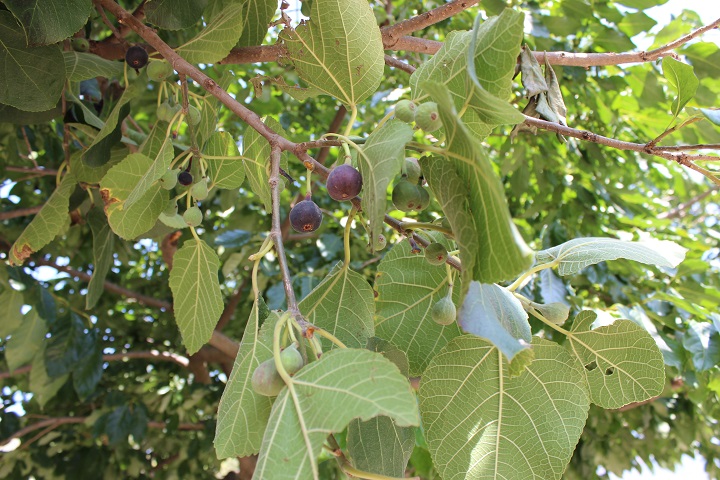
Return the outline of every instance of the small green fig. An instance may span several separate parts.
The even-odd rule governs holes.
[[[172,67],[167,61],[161,60],[152,60],[148,65],[146,70],[149,79],[153,81],[157,81],[159,82],[163,81],[173,74],[174,71]]]
[[[424,210],[429,206],[430,202],[430,196],[426,188],[419,186],[417,187],[419,194],[419,198],[414,208],[415,211],[420,211]]]
[[[406,123],[410,123],[415,121],[417,107],[415,103],[409,100],[400,100],[395,106],[395,117],[399,120]]]
[[[74,51],[81,52],[89,52],[90,45],[87,39],[78,37],[71,38],[71,45]]]
[[[168,201],[168,202],[163,213],[164,214],[168,216],[172,216],[177,214],[178,210],[177,200],[176,199],[172,199]]]
[[[277,396],[285,385],[285,384],[276,367],[274,357],[259,364],[253,373],[251,381],[251,384],[256,393],[265,396],[272,397]]]
[[[195,199],[201,201],[206,199],[208,195],[208,186],[207,182],[205,178],[201,178],[197,183],[193,184],[190,190],[190,195]]]
[[[431,317],[438,325],[450,325],[456,320],[456,308],[450,297],[446,296],[438,301],[431,309]]]
[[[164,224],[169,227],[175,229],[182,229],[188,227],[182,215],[175,213],[171,215],[166,215],[164,212],[160,214],[158,219]]]
[[[445,263],[448,257],[448,252],[446,248],[441,244],[437,242],[433,242],[428,245],[425,249],[425,260],[432,265],[441,265]]]
[[[188,124],[192,126],[196,126],[200,123],[201,119],[201,113],[194,105],[188,105],[188,111],[187,120]]]
[[[386,238],[383,234],[379,234],[376,240],[375,249],[375,251],[379,251],[384,249],[386,246],[387,242]]]
[[[292,375],[299,371],[304,365],[302,356],[298,350],[296,345],[297,344],[293,343],[282,351],[280,354],[281,363],[288,374]]]
[[[171,105],[168,101],[164,101],[157,109],[157,119],[168,123],[172,121],[175,115],[180,109],[180,105]]]
[[[185,220],[186,224],[192,227],[198,227],[202,222],[203,216],[201,210],[196,206],[192,206],[186,210],[183,214],[183,219]]]
[[[417,159],[413,157],[407,157],[404,162],[403,175],[408,181],[416,185],[419,183],[422,176],[422,172]]]
[[[167,190],[173,189],[178,183],[178,179],[179,169],[169,170],[160,178],[160,183],[162,187]]]
[[[392,193],[392,202],[397,209],[406,212],[413,211],[420,203],[422,199],[421,194],[418,187],[405,179],[401,179],[395,186]]]
[[[427,102],[418,106],[415,119],[417,126],[426,132],[431,133],[441,128],[442,124],[436,102]]]

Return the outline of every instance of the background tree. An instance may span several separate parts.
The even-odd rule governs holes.
[[[0,5],[0,165],[5,175],[1,196],[0,335],[4,364],[0,430],[3,478],[212,478],[399,478],[602,478],[635,466],[638,458],[673,467],[684,453],[704,456],[711,475],[718,475],[717,417],[719,341],[716,177],[720,51],[702,35],[720,22],[703,26],[696,12],[685,11],[654,35],[651,49],[639,52],[633,41],[656,24],[643,10],[663,1],[417,1],[314,0],[301,3],[308,20],[298,27],[276,0],[196,0],[187,2],[90,0],[2,1]]]

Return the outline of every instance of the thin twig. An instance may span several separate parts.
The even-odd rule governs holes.
[[[43,207],[45,205],[38,205],[38,206],[23,208],[1,212],[0,213],[0,221],[37,214]]]
[[[663,219],[669,219],[680,218],[684,216],[692,205],[703,200],[709,196],[716,193],[720,190],[718,187],[714,187],[703,192],[684,202],[670,210],[660,213],[656,218]]]
[[[55,176],[58,174],[58,170],[54,169],[48,169],[41,167],[36,168],[32,168],[12,166],[6,166],[5,169],[7,171],[24,173],[32,175],[41,176]]]
[[[410,74],[414,73],[416,69],[415,67],[404,62],[391,56],[386,54],[384,57],[385,64],[391,67],[399,69],[406,72],[406,73]]]
[[[429,26],[451,17],[464,10],[477,4],[479,0],[453,0],[436,8],[415,16],[411,18],[397,23],[391,26],[382,28],[383,42],[386,49],[391,49],[397,42],[401,38],[412,33],[423,29]]]
[[[656,146],[657,149],[667,151],[681,151],[702,150],[709,149],[716,150],[720,150],[720,144],[695,144],[693,145],[664,146]],[[717,160],[720,160],[720,157],[717,157]]]
[[[719,26],[720,26],[720,18],[705,26],[701,27],[686,35],[676,40],[644,54],[645,61],[652,61],[662,56],[666,52],[673,50],[679,47],[700,35]]]
[[[103,23],[110,29],[112,33],[114,38],[127,50],[127,42],[117,28],[109,21],[101,4],[95,1],[95,6],[102,19]]]

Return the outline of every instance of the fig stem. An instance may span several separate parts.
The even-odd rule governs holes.
[[[344,262],[343,269],[349,268],[350,261],[351,257],[350,248],[350,235],[352,227],[353,219],[357,210],[354,206],[348,215],[344,231]]]
[[[383,126],[388,120],[394,116],[394,109],[390,109],[390,111],[380,120],[375,128],[375,130],[377,130]]]
[[[358,109],[357,111],[357,106],[353,104],[351,107],[351,111],[350,118],[344,132],[345,137],[349,136],[352,130],[353,124],[354,124],[357,117]]]
[[[532,268],[524,273],[515,281],[507,287],[509,291],[513,292],[523,284],[527,278],[544,269],[556,267],[560,262],[559,258],[549,263],[538,265]]]
[[[313,327],[313,332],[325,338],[330,341],[337,346],[341,348],[347,348],[347,346],[333,335],[325,330],[317,327]]]
[[[532,301],[520,294],[513,292],[513,294],[520,302],[525,310],[533,315],[547,325],[553,329],[566,336],[572,336],[572,332],[569,331],[563,328],[549,320],[545,317],[532,305]]]

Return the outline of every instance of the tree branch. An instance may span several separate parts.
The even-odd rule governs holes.
[[[421,30],[429,26],[451,17],[464,10],[477,4],[479,0],[453,0],[436,8],[390,26],[381,29],[384,45],[386,49],[393,49],[399,39],[413,32]]]
[[[642,144],[622,141],[598,135],[592,132],[576,129],[555,123],[532,117],[525,116],[525,123],[534,127],[591,142],[600,144],[621,150],[629,150],[656,156],[666,159],[674,161],[681,165],[701,173],[717,185],[720,185],[720,179],[710,171],[698,166],[693,161],[698,160],[716,159],[718,158],[704,155],[688,155],[684,153],[674,154],[648,144]]]
[[[37,214],[43,207],[43,205],[38,205],[38,206],[23,208],[1,212],[0,213],[0,221],[26,216]]]
[[[24,173],[31,175],[44,176],[57,176],[58,171],[54,169],[38,168],[31,168],[12,166],[10,165],[5,167],[5,170],[8,171]]]
[[[385,64],[391,67],[399,69],[409,74],[413,74],[416,69],[415,67],[404,62],[389,55],[385,55],[384,58]]]

